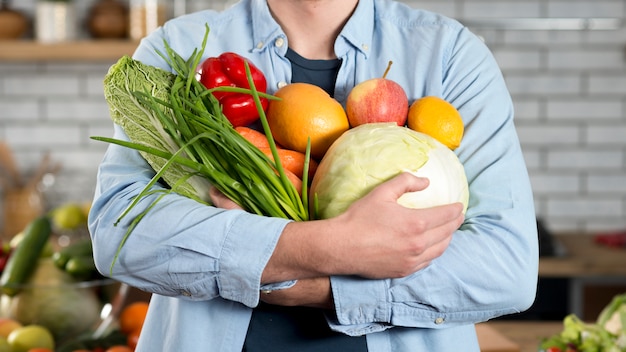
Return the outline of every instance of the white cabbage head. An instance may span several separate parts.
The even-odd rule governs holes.
[[[350,129],[337,139],[329,149],[318,167],[311,186],[311,196],[317,198],[317,218],[324,219],[336,216],[344,212],[352,203],[365,195],[378,185],[403,172],[410,172],[418,176],[429,178],[430,184],[425,190],[403,194],[397,203],[410,208],[424,208],[458,202],[462,202],[466,211],[469,197],[468,184],[464,168],[454,152],[430,136],[392,123],[369,123]]]

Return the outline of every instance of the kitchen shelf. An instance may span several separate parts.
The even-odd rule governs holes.
[[[625,24],[623,19],[619,18],[485,18],[481,19],[469,19],[462,22],[467,26],[471,28],[509,30],[552,30],[556,31],[561,30],[617,30],[623,28]]]
[[[0,40],[0,62],[25,62],[58,61],[88,61],[92,62],[101,61],[114,61],[125,55],[132,55],[139,42],[126,40],[84,40],[67,42],[51,43],[42,43],[30,40]]]

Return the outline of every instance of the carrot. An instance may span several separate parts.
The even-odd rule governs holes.
[[[298,178],[302,179],[304,170],[305,154],[297,151],[286,149],[278,149],[277,151],[281,162],[284,169],[289,171],[295,174]],[[314,159],[310,159],[309,166],[309,180],[312,180],[318,164]],[[272,153],[270,148],[258,148],[271,159],[273,159]]]
[[[302,181],[297,175],[290,171],[286,169],[285,168],[285,173],[287,177],[299,194],[300,193],[302,192]]]
[[[278,147],[277,150],[284,169],[289,180],[300,194],[302,187],[302,179],[304,167],[305,154],[299,152]],[[234,129],[247,140],[259,149],[273,161],[273,155],[269,143],[265,134],[249,127],[239,126]],[[312,180],[312,177],[318,164],[315,160],[311,159],[309,165],[309,180]]]
[[[235,130],[252,144],[258,148],[271,148],[268,141],[266,135],[258,131],[251,128],[242,126],[237,126],[239,127],[235,127]]]

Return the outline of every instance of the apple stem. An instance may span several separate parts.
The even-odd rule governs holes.
[[[393,62],[390,60],[388,63],[388,65],[382,77],[383,79],[386,78],[387,75],[390,70],[391,66]]]

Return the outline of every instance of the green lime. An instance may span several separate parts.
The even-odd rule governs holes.
[[[51,219],[55,227],[65,230],[72,230],[84,225],[87,219],[82,206],[78,204],[70,203],[58,207],[53,210]]]

